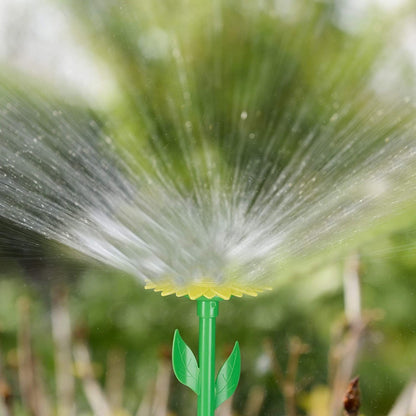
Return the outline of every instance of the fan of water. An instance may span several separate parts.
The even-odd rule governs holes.
[[[6,219],[62,243],[103,262],[154,283],[169,281],[176,289],[208,280],[212,285],[273,286],[284,273],[335,250],[355,246],[374,231],[395,227],[398,218],[414,207],[416,166],[415,113],[410,97],[401,97],[400,85],[384,82],[379,70],[387,55],[385,35],[380,26],[363,26],[354,33],[345,31],[325,7],[308,1],[303,7],[281,7],[281,2],[148,2],[113,9],[109,2],[82,2],[78,4],[96,39],[103,40],[104,51],[119,77],[121,93],[111,126],[98,116],[14,86],[1,87],[0,132],[0,215]]]

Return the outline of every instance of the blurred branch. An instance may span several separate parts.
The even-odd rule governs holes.
[[[154,389],[154,385],[152,382],[148,387],[141,401],[138,409],[136,413],[136,416],[150,416],[151,414],[151,408],[152,400]]]
[[[75,416],[76,412],[75,401],[75,384],[73,374],[71,339],[71,328],[70,317],[68,309],[68,297],[67,290],[61,286],[52,289],[52,307],[51,311],[52,331],[54,345],[57,399],[57,412],[59,416]]]
[[[159,361],[159,366],[156,379],[155,388],[155,394],[153,400],[152,411],[151,416],[167,416],[168,412],[168,403],[170,388],[170,383],[172,370],[171,361],[171,351],[167,348],[163,348],[161,352],[161,357]]]
[[[125,375],[125,355],[121,350],[117,349],[112,349],[108,352],[107,359],[106,386],[106,394],[111,407],[114,412],[122,408],[123,398],[123,391]]]
[[[4,375],[4,371],[2,359],[2,355],[0,355],[0,415],[9,416],[13,416],[13,409],[12,405],[13,401],[13,395],[10,387],[6,380]]]
[[[39,369],[32,350],[30,324],[30,301],[26,298],[20,298],[18,303],[19,317],[18,340],[18,372],[19,382],[22,400],[26,405],[31,415],[36,416],[48,416],[52,413],[48,398],[46,397],[44,385],[39,373]]]
[[[172,372],[171,357],[171,351],[167,348],[163,348],[161,352],[158,367],[158,369],[155,382],[149,388],[142,401],[136,414],[136,416],[168,416],[168,404],[170,389],[171,376]]]
[[[264,401],[265,395],[265,391],[264,387],[260,386],[253,386],[249,391],[246,405],[244,413],[245,416],[259,416]]]
[[[353,325],[362,320],[361,305],[361,294],[359,270],[360,268],[359,254],[355,253],[348,257],[344,266],[343,280],[344,288],[344,306],[345,314],[348,324]]]
[[[416,415],[416,382],[414,379],[409,382],[400,395],[394,404],[393,408],[391,410],[388,414],[388,416],[412,416]]]
[[[270,358],[273,372],[277,382],[281,387],[284,399],[285,409],[285,416],[297,416],[296,396],[297,392],[296,379],[300,357],[309,352],[309,346],[305,344],[297,337],[292,337],[289,342],[289,356],[286,373],[284,374],[277,359],[272,343],[270,339],[266,340],[265,347],[266,352]]]
[[[283,372],[277,359],[274,349],[272,340],[270,338],[266,338],[264,342],[264,348],[265,352],[269,358],[271,364],[271,368],[273,372],[275,379],[280,386],[284,386],[285,377]]]
[[[333,345],[330,352],[330,369],[331,385],[330,416],[338,416],[342,410],[343,402],[343,395],[346,390],[354,369],[364,333],[370,321],[369,319],[363,317],[361,309],[361,294],[359,270],[360,264],[358,254],[354,254],[346,260],[343,277],[344,283],[344,303],[346,322],[336,336],[337,341]]]
[[[231,397],[228,399],[219,406],[216,411],[216,416],[232,416],[232,397]]]
[[[8,384],[2,379],[0,379],[0,415],[5,416],[13,416],[12,397],[12,393],[10,388]]]
[[[83,388],[87,399],[95,415],[96,416],[111,416],[112,413],[110,405],[107,400],[103,391],[95,378],[89,352],[87,347],[83,341],[79,340],[75,344],[73,351],[74,353],[76,368],[77,373],[81,379]]]

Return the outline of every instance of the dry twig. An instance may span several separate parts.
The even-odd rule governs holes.
[[[359,378],[357,375],[349,384],[343,400],[344,412],[345,416],[358,416],[361,404],[361,400],[359,386]]]

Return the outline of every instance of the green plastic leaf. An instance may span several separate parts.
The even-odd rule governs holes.
[[[231,354],[227,360],[223,365],[220,370],[217,377],[216,384],[216,408],[231,396],[234,392],[238,384],[240,376],[241,364],[241,359],[239,345],[237,341]]]
[[[179,381],[191,389],[197,394],[199,394],[199,368],[195,357],[193,353],[183,340],[180,335],[178,330],[175,330],[172,354],[172,362],[174,373]]]

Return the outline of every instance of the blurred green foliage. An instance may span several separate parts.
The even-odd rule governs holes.
[[[243,359],[242,378],[234,403],[235,408],[243,412],[250,389],[257,385],[264,386],[267,390],[261,414],[284,414],[281,389],[277,384],[265,359],[263,344],[266,339],[272,340],[278,360],[284,369],[288,359],[288,344],[291,336],[299,336],[310,348],[310,352],[301,358],[297,378],[303,396],[317,386],[328,384],[328,354],[334,342],[334,331],[344,320],[342,274],[343,266],[342,262],[304,276],[297,276],[291,284],[285,284],[277,292],[254,299],[235,299],[221,304],[218,322],[217,344],[219,365],[225,358],[236,338],[240,341]],[[88,342],[97,371],[98,380],[105,381],[108,351],[122,350],[126,360],[126,376],[124,392],[124,405],[130,412],[134,412],[149,385],[154,381],[163,348],[169,348],[174,328],[179,328],[194,351],[197,351],[197,330],[195,305],[190,301],[173,297],[163,298],[157,294],[145,291],[133,278],[99,268],[91,268],[81,273],[70,267],[69,271],[80,277],[71,284],[70,307],[74,333],[82,331]],[[376,415],[386,414],[402,389],[414,375],[416,338],[415,324],[414,277],[416,270],[414,230],[395,234],[361,249],[362,291],[364,310],[377,310],[378,320],[371,324],[365,334],[355,374],[360,374],[363,394],[363,414]],[[49,285],[42,283],[27,285],[15,268],[3,271],[0,286],[1,299],[0,316],[1,327],[0,340],[4,373],[7,379],[17,383],[15,372],[16,336],[18,329],[18,299],[24,296],[30,297],[32,305],[31,321],[35,352],[42,363],[50,391],[54,389],[53,349],[51,345],[48,300]],[[182,415],[193,414],[193,396],[176,384],[176,393],[170,406]],[[79,390],[78,407],[87,411],[88,407]],[[61,284],[59,275],[54,277],[57,284]]]

